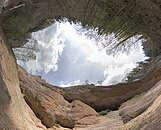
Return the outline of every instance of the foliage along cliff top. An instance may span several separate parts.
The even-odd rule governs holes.
[[[72,21],[78,21],[82,23],[85,27],[89,28],[93,27],[98,29],[100,34],[107,34],[114,33],[117,38],[118,38],[120,42],[112,47],[116,48],[119,46],[123,46],[126,44],[126,40],[136,35],[140,35],[139,39],[144,37],[147,41],[146,43],[148,47],[155,52],[161,47],[160,40],[161,42],[161,3],[157,0],[96,0],[60,0],[62,1],[56,0],[48,0],[50,1],[43,0],[39,1],[21,0],[15,0],[13,1],[8,1],[8,5],[3,8],[2,13],[2,25],[5,32],[12,47],[20,46],[26,42],[26,39],[30,37],[31,32],[47,27],[53,23],[55,18],[57,20],[65,17]]]

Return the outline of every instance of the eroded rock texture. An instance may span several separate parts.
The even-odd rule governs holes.
[[[16,61],[9,45],[7,45],[7,40],[6,40],[2,30],[0,26],[0,101],[0,120],[1,118],[0,124],[0,128],[9,129],[24,129],[23,122],[23,113],[21,104],[22,102],[21,92],[20,92],[18,76],[17,69]],[[18,123],[19,121],[20,123],[20,124]]]
[[[26,72],[21,68],[19,66],[19,70],[20,84],[22,92],[26,101],[35,113],[41,120],[44,125],[50,128],[56,124],[60,124],[62,126],[70,128],[74,128],[77,124],[79,121],[79,125],[80,124],[79,120],[83,120],[83,118],[97,115],[97,113],[95,110],[84,103],[78,100],[74,100],[74,101],[70,103],[64,99],[64,98],[60,93],[58,90],[54,90],[52,86],[48,86],[48,84],[42,83],[40,79],[37,77],[33,77]],[[91,121],[93,121],[88,123],[93,124],[96,120]],[[87,122],[84,123],[88,124]]]
[[[102,0],[33,0],[1,0],[0,3],[0,129],[9,130],[68,130],[72,128],[76,130],[91,130],[95,129],[102,130],[157,130],[161,130],[161,95],[160,56],[158,57],[151,63],[149,68],[142,71],[140,81],[124,84],[120,84],[113,86],[98,87],[94,86],[83,86],[83,89],[79,86],[63,89],[49,85],[43,80],[27,73],[26,71],[19,67],[19,72],[11,47],[22,46],[30,36],[31,32],[44,28],[52,24],[54,20],[62,17],[66,17],[70,20],[76,20],[81,21],[83,25],[98,27],[100,30],[103,29],[101,33],[105,32],[109,33],[113,32],[117,34],[118,38],[124,37],[123,41],[136,34],[140,34],[149,41],[147,43],[148,47],[152,45],[153,52],[156,52],[155,56],[159,54],[161,45],[160,43],[161,39],[161,2],[157,0]],[[93,109],[100,110],[119,107],[117,106],[122,105],[117,111],[111,112],[104,116],[98,116],[97,112]],[[126,102],[125,101],[131,98],[132,99]],[[132,98],[134,95],[138,95],[133,98]]]
[[[51,117],[52,121],[51,126],[57,123],[63,126],[73,128],[76,130],[91,129],[97,128],[101,130],[105,130],[109,127],[109,130],[115,130],[119,128],[124,130],[125,129],[132,130],[145,129],[151,130],[155,129],[158,130],[161,128],[160,123],[161,123],[160,118],[160,98],[161,92],[160,81],[148,91],[136,96],[130,100],[122,104],[118,111],[112,112],[103,117],[101,116],[94,116],[97,115],[90,107],[78,100],[74,100],[72,103],[68,103],[61,94],[65,94],[64,90],[53,86],[50,86],[44,82],[38,77],[31,76],[28,73],[21,69],[19,69],[19,72],[21,80],[21,89],[24,94],[24,97],[35,113],[37,112],[40,113],[39,118],[43,119]],[[87,100],[88,94],[84,94],[84,97],[82,94],[82,100]],[[73,93],[77,92],[78,94],[83,92],[79,89],[73,91]],[[84,90],[89,90],[89,86],[84,86]],[[95,94],[96,96],[98,91],[96,89]],[[101,94],[105,94],[102,90]],[[105,89],[101,88],[101,89],[105,91]],[[42,115],[45,118],[41,118]],[[124,126],[123,122],[126,123]],[[96,99],[96,103],[98,102]],[[44,112],[45,114],[41,113]]]
[[[161,82],[159,82],[150,90],[146,93],[135,98],[123,104],[119,111],[120,111],[120,115],[121,115],[124,121],[129,121],[121,130],[156,130],[160,130],[161,128],[161,92],[160,94],[161,88]],[[131,121],[128,120],[132,119]]]
[[[97,128],[101,130],[105,130],[109,127],[109,130],[126,129],[134,130],[148,128],[146,129],[152,130],[155,128],[158,130],[161,128],[160,123],[160,116],[156,116],[160,113],[160,105],[159,98],[161,94],[160,80],[156,85],[150,87],[152,88],[146,92],[146,88],[138,89],[142,93],[136,96],[130,100],[122,104],[118,111],[108,113],[105,117],[100,116],[96,116],[97,114],[90,106],[94,105],[89,103],[90,107],[82,102],[89,102],[94,97],[100,98],[99,100],[93,99],[97,105],[97,108],[102,107],[102,103],[106,102],[101,102],[101,97],[97,95],[104,95],[102,98],[106,96],[107,104],[113,104],[108,102],[109,95],[114,94],[119,95],[115,91],[115,87],[122,90],[123,93],[128,97],[126,93],[131,94],[136,89],[128,89],[128,84],[121,84],[124,88],[120,88],[120,84],[117,85],[114,87],[101,87],[97,90],[93,85],[94,93],[91,94],[92,88],[87,85],[83,87],[83,89],[79,86],[75,86],[75,88],[66,88],[64,89],[52,86],[48,84],[43,80],[39,77],[33,76],[29,74],[20,67],[19,68],[19,73],[21,84],[21,89],[25,99],[29,105],[35,113],[41,120],[46,126],[51,127],[56,124],[60,124],[62,126],[70,128],[74,128],[75,130],[92,129]],[[68,95],[74,97],[72,94],[75,94],[75,98],[71,103],[67,102],[62,95]],[[120,101],[118,97],[113,95],[110,99],[113,97],[116,100],[112,100],[114,105],[118,99]],[[138,86],[137,82],[133,82],[133,87]],[[76,95],[81,95],[81,98],[78,98]],[[158,119],[150,123],[154,118]],[[150,85],[149,83],[144,85]],[[148,124],[145,123],[147,120]],[[126,123],[124,126],[123,122]]]
[[[20,90],[18,73],[16,61],[10,46],[7,41],[4,34],[3,35],[3,31],[0,26],[0,129],[3,130],[44,130],[46,129],[37,118],[33,112],[24,100]]]
[[[143,80],[133,82],[129,83],[123,83],[115,85],[109,86],[97,86],[91,85],[79,86],[75,86],[64,89],[64,93],[63,94],[65,98],[66,99],[71,102],[72,101],[76,99],[78,99],[84,102],[92,107],[96,110],[99,111],[103,110],[107,108],[115,110],[124,102],[136,95],[140,95],[141,93],[145,92],[155,85],[160,79],[161,78],[158,74],[158,71],[149,77],[149,75]]]
[[[79,101],[77,97],[70,103],[64,99],[63,95],[74,94],[81,95],[81,99],[85,101],[89,100],[88,98],[92,96],[97,97],[104,94],[108,97],[109,95],[113,94],[113,98],[117,99],[118,93],[115,91],[119,89],[120,86],[124,86],[125,90],[121,88],[121,92],[128,97],[128,95],[135,91],[137,87],[140,92],[146,91],[146,88],[138,86],[138,82],[131,83],[134,88],[130,89],[128,84],[119,84],[114,87],[103,87],[97,88],[94,86],[85,86],[81,91],[80,87],[71,88],[63,89],[49,85],[43,80],[38,77],[29,74],[21,68],[19,66],[19,77],[18,79],[18,72],[16,63],[11,50],[2,32],[1,35],[1,73],[1,90],[0,88],[1,96],[1,102],[0,106],[1,114],[1,119],[0,127],[4,129],[12,129],[33,130],[35,129],[44,130],[48,129],[44,126],[50,127],[49,130],[60,129],[66,129],[60,126],[77,129],[76,130],[97,128],[101,130],[105,130],[108,128],[112,130],[115,130],[119,128],[132,130],[143,129],[153,130],[154,129],[158,130],[161,128],[160,115],[160,82],[153,87],[148,91],[130,100],[122,105],[119,110],[115,112],[111,112],[104,117],[98,116],[94,109],[87,105],[81,101]],[[157,71],[153,71],[151,72],[155,72],[152,77],[150,75],[147,82],[143,82],[146,87],[149,83],[153,83],[151,85],[159,79],[159,75],[158,71],[161,69],[157,69]],[[23,99],[20,92],[19,83],[19,78],[22,92],[25,99]],[[97,103],[99,108],[101,100],[96,100],[92,102]],[[156,63],[160,63],[158,59]],[[87,95],[92,92],[94,92],[90,95]],[[110,104],[113,102],[108,102],[106,102]],[[156,68],[153,66],[153,70]],[[117,101],[112,103],[115,104]],[[84,93],[82,96],[82,91]],[[152,81],[148,80],[152,79]],[[123,120],[125,124],[124,126]],[[26,105],[25,100],[27,103]]]
[[[31,32],[44,28],[52,24],[55,21],[52,19],[61,19],[62,17],[66,17],[70,20],[76,20],[82,22],[83,25],[87,25],[91,27],[98,27],[101,33],[115,33],[118,38],[124,38],[119,42],[124,42],[129,38],[135,35],[144,35],[139,38],[143,37],[147,39],[146,46],[152,50],[155,56],[159,54],[161,45],[160,43],[161,39],[160,40],[161,34],[160,35],[161,27],[161,2],[158,0],[129,0],[131,1],[123,0],[78,0],[39,0],[41,1],[35,0],[7,0],[7,3],[3,11],[2,18],[2,24],[5,32],[10,43],[13,47],[22,45],[30,35]],[[150,44],[153,43],[153,46]]]
[[[125,123],[138,116],[142,113],[147,110],[147,108],[151,106],[152,104],[156,99],[157,98],[161,95],[161,82],[158,82],[156,85],[147,92],[140,94],[141,95],[136,95],[134,98],[130,100],[125,103],[123,103],[119,109],[119,112],[121,116]]]
[[[20,80],[21,90],[24,96],[25,101],[26,101],[37,116],[42,122],[45,126],[52,128],[58,124],[64,127],[71,128],[75,130],[81,130],[92,129],[96,128],[100,130],[105,130],[109,127],[109,130],[115,130],[120,127],[123,126],[123,122],[120,116],[119,115],[118,111],[112,112],[111,112],[105,116],[99,116],[97,112],[92,108],[81,101],[79,100],[74,100],[70,103],[64,99],[64,98],[61,94],[64,90],[60,88],[50,85],[45,82],[39,77],[30,75],[24,70],[20,67],[19,68],[19,74]],[[61,127],[60,130],[62,129]]]

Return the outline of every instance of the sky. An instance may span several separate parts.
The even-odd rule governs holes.
[[[22,66],[29,72],[36,75],[39,75],[48,82],[54,85],[57,85],[63,87],[76,85],[89,83],[90,84],[98,84],[98,81],[102,81],[102,85],[108,85],[115,84],[121,82],[132,69],[136,67],[136,63],[145,60],[146,58],[142,49],[141,42],[142,41],[138,41],[134,47],[127,53],[118,53],[114,55],[107,55],[107,52],[102,43],[108,43],[109,41],[107,37],[98,35],[97,33],[97,29],[93,30],[93,29],[88,30],[83,28],[80,23],[74,24],[73,22],[72,24],[67,21],[60,22],[56,22],[51,26],[43,30],[36,32],[32,33],[32,38],[38,41],[35,43],[38,50],[36,53],[36,60],[30,60],[26,62],[18,61],[18,63]],[[113,34],[108,36],[111,40],[117,41]],[[30,44],[30,41],[26,44]]]

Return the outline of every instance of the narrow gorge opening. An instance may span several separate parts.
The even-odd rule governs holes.
[[[57,21],[50,26],[42,30],[32,33],[31,39],[22,47],[13,49],[16,56],[18,60],[17,62],[22,66],[29,72],[35,75],[42,76],[47,82],[58,86],[65,87],[79,85],[83,85],[92,84],[100,86],[101,85],[105,86],[110,85],[116,84],[122,82],[126,82],[130,76],[130,72],[139,65],[136,63],[143,61],[147,58],[144,53],[143,49],[142,44],[145,40],[136,35],[130,38],[125,41],[121,45],[117,46],[121,39],[116,38],[116,35],[112,33],[108,34],[100,35],[97,28],[91,28],[83,27],[81,23],[75,22],[70,22],[66,19],[62,19],[64,20]]]
[[[152,130],[161,128],[161,114],[161,96],[161,63],[160,65],[161,57],[161,2],[158,0],[152,0],[148,1],[142,0],[59,0],[22,0],[0,0],[0,41],[2,45],[0,52],[1,56],[0,75],[4,83],[1,83],[1,101],[0,128],[5,129],[16,129],[25,130],[23,129],[36,130],[41,129],[45,130],[50,129],[66,129],[71,128],[76,129],[111,129],[134,130],[147,129]],[[68,18],[70,22],[66,19],[54,22],[54,19],[61,19],[62,18]],[[15,55],[18,60],[17,61],[24,69],[16,64]],[[81,22],[71,22],[73,19]],[[2,100],[7,98],[9,93],[9,100]],[[15,56],[10,50],[14,50]],[[5,89],[8,93],[3,92]]]

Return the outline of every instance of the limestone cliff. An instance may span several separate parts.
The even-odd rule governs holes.
[[[48,130],[57,129],[66,129],[62,127],[72,128],[76,130],[97,128],[101,130],[107,130],[107,128],[112,130],[121,129],[127,129],[132,130],[143,129],[145,128],[151,130],[155,129],[158,130],[161,128],[160,123],[160,117],[158,116],[160,112],[160,91],[161,91],[159,79],[160,79],[160,73],[159,75],[160,68],[157,64],[159,64],[160,58],[157,58],[155,62],[156,64],[157,72],[155,67],[149,68],[154,75],[149,75],[149,71],[145,72],[148,74],[140,81],[126,84],[119,84],[115,86],[103,87],[87,86],[83,86],[83,88],[79,86],[64,89],[57,87],[52,86],[47,83],[39,77],[34,76],[29,74],[24,70],[20,67],[17,67],[16,62],[10,47],[7,43],[2,29],[1,31],[1,89],[1,102],[0,106],[1,114],[1,120],[0,127],[3,129],[10,129],[31,130],[38,129],[43,130],[50,129]],[[105,100],[104,104],[116,104],[119,100],[119,105],[131,97],[130,96],[142,93],[143,91],[144,93],[133,98],[121,106],[118,111],[111,112],[105,116],[98,116],[97,112],[93,109],[91,107],[98,108],[102,108],[101,99]],[[93,107],[93,103],[97,104],[97,107]],[[65,99],[70,99],[71,103],[70,103]],[[90,96],[94,100],[91,102]],[[84,104],[82,101],[86,102],[88,105]],[[81,98],[77,97],[81,94]],[[158,82],[154,87],[152,86]],[[121,92],[123,97],[121,99]],[[19,91],[21,86],[21,92]],[[110,102],[109,98],[112,99]],[[107,109],[109,105],[106,106]],[[95,97],[99,99],[94,98]]]
[[[160,125],[161,122],[160,111],[161,82],[157,72],[154,71],[155,68],[153,68],[153,72],[154,72],[152,76],[147,75],[147,78],[144,79],[144,82],[142,81],[124,84],[118,84],[114,86],[92,86],[88,85],[84,86],[77,86],[66,88],[60,88],[49,84],[39,77],[30,75],[23,69],[19,66],[19,70],[20,86],[25,100],[32,109],[36,115],[41,120],[44,125],[48,127],[52,127],[58,124],[65,127],[72,128],[75,130],[97,129],[102,130],[115,130],[119,129],[124,130],[136,130],[141,129],[156,130],[160,130],[161,126]],[[97,110],[101,110],[104,106],[104,109],[110,108],[111,104],[119,109],[111,112],[110,112],[105,116],[99,116],[91,107],[95,108]],[[129,95],[134,96],[134,97],[126,102],[126,100],[130,98]],[[161,69],[158,66],[158,71]],[[88,105],[84,104],[83,102],[87,103]],[[149,89],[147,92],[147,87]],[[120,108],[118,106],[121,104]],[[71,103],[67,102],[70,101]]]
[[[1,118],[0,128],[5,129],[21,129],[26,129],[25,122],[24,113],[25,111],[23,101],[24,103],[22,95],[20,91],[18,75],[17,67],[15,58],[14,57],[10,47],[7,43],[7,39],[5,37],[1,28],[0,29],[0,58],[1,56],[0,65],[0,107],[0,120]]]
[[[62,95],[60,94],[60,90],[57,88],[41,81],[41,79],[37,77],[33,77],[30,75],[20,67],[19,68],[20,86],[25,100],[29,105],[35,113],[41,120],[44,125],[50,128],[56,124],[60,124],[62,126],[70,128],[74,128],[76,124],[80,124],[83,119],[83,118],[93,116],[95,117],[98,113],[93,109],[82,102],[77,100],[74,100],[74,101],[70,103],[64,99]],[[94,120],[91,122],[93,123],[96,121]],[[88,124],[87,121],[86,124]]]
[[[100,87],[85,85],[87,86],[77,86],[64,89],[50,85],[40,78],[27,73],[23,68],[17,66],[11,47],[20,46],[24,44],[31,32],[48,26],[53,22],[53,18],[67,17],[71,20],[79,20],[85,25],[94,26],[104,30],[104,32],[114,32],[122,38],[122,34],[125,40],[136,34],[141,34],[151,42],[153,42],[152,47],[156,51],[160,52],[161,10],[161,4],[159,0],[108,0],[110,1],[102,0],[98,1],[92,0],[87,1],[85,0],[61,0],[63,1],[55,0],[1,0],[0,3],[0,129],[5,130],[61,130],[65,129],[84,130],[91,130],[95,129],[102,130],[160,130],[161,128],[161,70],[160,63],[161,59],[160,56],[156,57],[145,70],[142,70],[140,81],[115,85],[113,86],[100,86]],[[116,111],[109,112],[106,116],[100,116],[96,111],[110,108]]]
[[[141,35],[140,38],[145,38],[149,47],[155,52],[155,55],[159,54],[161,45],[160,43],[161,39],[160,40],[161,34],[160,35],[161,27],[161,2],[158,0],[96,0],[60,0],[39,0],[41,1],[35,0],[5,0],[7,1],[1,17],[2,19],[2,25],[6,34],[8,39],[11,46],[19,46],[25,43],[27,38],[29,37],[31,32],[44,28],[50,25],[54,22],[54,19],[60,19],[64,17],[68,18],[69,20],[78,21],[82,22],[83,25],[89,27],[98,27],[100,33],[110,33],[114,32],[119,40],[120,38],[120,43],[122,43],[131,37],[137,35]]]

